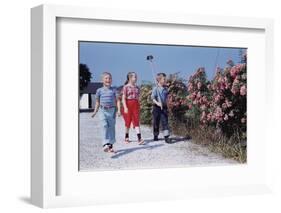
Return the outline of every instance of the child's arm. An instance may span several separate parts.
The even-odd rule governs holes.
[[[162,110],[162,103],[157,101],[156,99],[153,99],[153,103],[160,107]]]
[[[92,115],[92,117],[96,117],[95,116],[97,113],[99,109],[100,104],[99,99],[96,99],[95,107],[94,111]]]
[[[126,103],[126,96],[124,90],[123,92],[122,99],[122,103],[124,108],[124,112],[127,113],[128,113],[128,109]]]
[[[121,100],[120,102],[119,98],[117,98],[117,115],[120,116],[121,114],[120,110],[121,108]]]
[[[156,92],[157,88],[154,88],[152,92],[152,99],[153,103],[160,107],[162,110],[162,103],[156,100],[156,98],[158,95]]]
[[[120,98],[120,95],[118,91],[116,89],[115,92],[115,102],[117,106],[117,115],[120,116],[121,116],[121,111],[120,113],[121,109],[121,102],[119,96]]]

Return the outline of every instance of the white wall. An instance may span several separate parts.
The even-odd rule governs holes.
[[[89,109],[89,103],[88,94],[83,94],[80,98],[80,109]],[[92,102],[92,108],[94,108],[95,104],[95,95],[93,94],[91,94]]]
[[[1,66],[0,71],[1,75],[0,80],[1,93],[0,116],[1,127],[0,129],[1,137],[0,160],[1,164],[0,187],[1,212],[38,212],[40,209],[27,204],[29,192],[30,155],[30,113],[29,111],[30,103],[30,13],[29,8],[44,3],[69,4],[75,5],[79,1],[69,0],[44,1],[34,0],[10,0],[1,2],[0,13],[1,38],[0,53]],[[101,1],[93,0],[80,0],[78,5],[85,5],[129,9],[183,12],[195,14],[210,14],[240,16],[270,17],[275,19],[275,80],[276,90],[273,94],[278,100],[275,104],[275,123],[276,131],[275,141],[273,141],[274,153],[278,155],[281,149],[280,128],[280,111],[281,107],[280,100],[281,96],[280,89],[281,84],[277,85],[281,79],[281,64],[278,60],[281,54],[281,17],[279,1],[269,0],[254,1],[238,0],[233,1],[219,0],[201,0],[191,1],[185,0],[161,1],[143,0],[135,1],[113,0],[105,0]],[[67,211],[74,212],[80,211],[87,212],[130,212],[134,211],[139,212],[149,211],[164,212],[177,212],[179,211],[190,212],[277,212],[278,207],[280,212],[280,164],[276,164],[272,165],[279,170],[276,173],[276,188],[278,193],[274,196],[270,195],[258,196],[237,197],[218,199],[197,199],[185,201],[158,203],[137,204],[80,208],[74,208]],[[62,210],[58,209],[52,212],[58,212]],[[280,157],[276,155],[279,161],[280,163]]]
[[[80,109],[87,109],[89,105],[89,104],[88,101],[89,103],[88,98],[88,94],[83,94],[80,98]]]

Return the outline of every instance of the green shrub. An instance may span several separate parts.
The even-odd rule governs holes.
[[[152,84],[146,83],[148,84],[142,84],[141,87],[140,104],[140,120],[141,124],[150,125],[152,124],[152,103],[153,105],[151,98],[152,88]]]

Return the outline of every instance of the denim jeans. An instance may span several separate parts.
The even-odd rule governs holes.
[[[101,135],[102,133],[102,145],[115,143],[116,139],[115,138],[115,132],[116,114],[116,109],[115,107],[107,109],[101,108],[100,107],[99,117],[102,128]]]
[[[155,106],[154,104],[152,112],[153,118],[153,132],[154,136],[158,136],[159,135],[160,121],[162,125],[163,135],[165,136],[169,136],[170,132],[169,134],[168,114],[168,110],[167,107],[165,107],[161,110],[162,109],[158,106]]]

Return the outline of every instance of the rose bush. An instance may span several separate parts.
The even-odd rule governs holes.
[[[177,74],[173,74],[168,76],[167,81],[167,85],[169,94],[168,97],[167,104],[170,114],[170,119],[173,119],[179,121],[184,121],[183,116],[188,108],[187,105],[187,98],[186,100],[187,93],[187,89],[183,79],[179,78]]]
[[[238,160],[242,162],[246,161],[246,145],[247,101],[247,55],[244,54],[240,63],[236,64],[231,60],[227,60],[227,66],[223,69],[217,67],[215,75],[212,80],[207,79],[206,73],[204,68],[197,69],[194,74],[186,80],[179,78],[177,74],[169,75],[167,79],[167,83],[169,94],[168,98],[169,124],[173,133],[191,136],[194,140],[204,144],[211,144],[213,150],[221,150],[220,152],[227,156]],[[141,123],[150,125],[152,121],[151,111],[152,107],[151,95],[152,85],[148,84],[141,86]],[[242,148],[240,144],[244,144]]]
[[[205,72],[203,68],[198,69],[194,75],[190,76],[187,86],[189,94],[187,97],[190,109],[197,107],[200,111],[200,122],[201,124],[214,126],[228,136],[230,136],[237,131],[245,137],[246,129],[246,121],[247,117],[246,110],[246,95],[247,91],[246,86],[247,80],[246,69],[247,71],[246,62],[235,65],[230,59],[227,63],[228,65],[225,69],[217,68],[217,70],[214,78],[210,83],[206,78]]]
[[[188,92],[187,101],[189,109],[187,113],[189,118],[192,118],[193,121],[195,116],[196,119],[195,127],[199,125],[201,121],[201,123],[206,123],[206,112],[209,110],[211,102],[211,96],[210,83],[207,79],[205,69],[203,68],[199,68],[194,74],[190,76],[188,82],[187,86]]]

